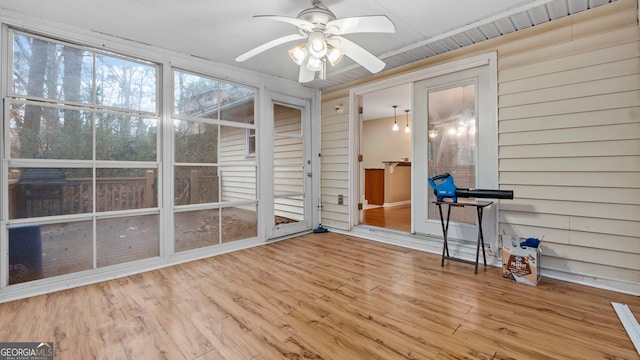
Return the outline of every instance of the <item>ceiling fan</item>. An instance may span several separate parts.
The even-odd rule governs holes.
[[[345,55],[358,63],[372,73],[376,73],[384,69],[385,63],[362,47],[342,36],[346,34],[371,32],[380,33],[395,33],[395,26],[387,16],[383,15],[364,16],[339,19],[319,0],[312,0],[312,7],[301,11],[296,18],[276,15],[256,15],[255,18],[261,18],[290,23],[297,27],[299,33],[281,37],[263,44],[235,58],[236,62],[241,62],[269,49],[282,44],[298,40],[306,40],[288,51],[293,61],[300,66],[299,82],[304,83],[314,80],[317,71],[322,80],[326,80],[326,63],[328,62],[334,67]]]

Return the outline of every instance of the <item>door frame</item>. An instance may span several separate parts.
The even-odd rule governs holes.
[[[262,198],[266,216],[264,218],[267,242],[268,241],[311,230],[317,212],[313,210],[314,197],[316,192],[313,180],[315,172],[312,150],[312,100],[276,93],[270,93],[265,102],[268,109],[265,113],[265,126],[261,127],[263,131],[260,138],[262,142],[259,147],[261,151],[261,168],[266,169],[269,175],[264,177]],[[275,120],[273,110],[275,104],[288,107],[299,109],[301,113],[301,120],[304,155],[304,201],[304,221],[275,226],[273,222],[275,214],[274,207],[273,154],[274,124]]]
[[[358,98],[364,94],[435,77],[486,65],[490,67],[490,78],[488,101],[492,102],[491,108],[493,109],[497,126],[497,52],[493,51],[432,66],[390,78],[374,82],[351,89],[349,93],[349,160],[350,164],[349,179],[349,230],[360,224],[362,216],[362,210],[358,210],[358,205],[364,192],[362,175],[359,170],[358,156],[361,150],[361,124],[358,109]],[[497,186],[498,168],[498,150],[496,142],[496,147],[486,150],[494,153],[493,164],[489,164],[496,175],[496,184],[490,184],[479,182],[479,186],[488,187]],[[487,237],[493,249],[498,249],[497,239]],[[429,186],[425,184],[416,184],[412,181],[412,195],[416,186]],[[497,215],[495,221],[489,226],[497,229]],[[414,141],[417,131],[412,131],[412,142]],[[411,233],[415,232],[414,225],[412,220]],[[497,211],[497,202],[493,207],[493,211]],[[412,104],[411,108],[415,109],[412,95]],[[413,167],[412,168],[412,178],[414,178]],[[412,159],[416,158],[412,152]],[[497,138],[497,127],[495,132]],[[412,200],[412,211],[414,206]]]
[[[486,65],[437,76],[414,83],[414,100],[416,107],[414,114],[419,121],[413,126],[418,134],[427,134],[429,106],[426,98],[430,92],[454,88],[471,84],[475,85],[475,113],[477,133],[476,138],[475,174],[476,184],[472,187],[481,188],[497,188],[498,179],[497,156],[497,118],[491,94],[491,69]],[[416,187],[414,195],[415,211],[412,212],[414,229],[416,233],[439,236],[442,232],[441,222],[439,218],[427,219],[429,195],[432,190],[426,185],[428,178],[439,174],[429,174],[427,168],[420,166],[415,169],[414,175],[414,182],[425,185]],[[473,241],[477,238],[477,227],[472,224],[451,222],[448,233],[451,238]],[[484,210],[484,222],[488,224],[482,228],[487,239],[497,238],[497,230],[494,225],[496,212],[493,206]],[[428,137],[413,141],[416,163],[425,165],[428,161],[427,152]]]

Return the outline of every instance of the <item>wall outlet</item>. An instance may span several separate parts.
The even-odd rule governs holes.
[[[344,203],[344,198],[342,194],[341,194],[339,195],[338,196],[338,205],[343,205]]]

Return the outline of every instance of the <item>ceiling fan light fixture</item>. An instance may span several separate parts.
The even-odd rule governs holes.
[[[323,61],[321,58],[311,55],[308,59],[306,65],[308,69],[315,72],[317,71],[321,71],[322,69]]]
[[[254,18],[268,19],[291,24],[297,27],[298,33],[284,36],[274,39],[256,47],[236,57],[236,62],[242,62],[265,51],[285,43],[303,41],[305,42],[290,49],[289,54],[293,62],[300,67],[298,78],[299,82],[304,83],[312,81],[318,71],[320,79],[325,80],[327,75],[327,63],[334,66],[346,55],[352,60],[372,73],[377,73],[385,67],[385,63],[377,57],[357,44],[341,36],[353,33],[368,33],[372,32],[389,33],[395,32],[395,26],[387,16],[383,15],[362,16],[339,19],[323,4],[323,0],[311,0],[312,7],[302,10],[297,17],[274,15],[255,15]]]
[[[329,62],[332,66],[334,66],[339,62],[340,62],[344,55],[344,53],[338,49],[331,45],[327,45],[327,52],[326,57]]]
[[[321,58],[327,54],[327,44],[324,37],[323,33],[319,31],[313,31],[308,36],[308,50],[310,54],[318,58]]]
[[[289,54],[292,60],[298,65],[302,65],[309,54],[309,52],[306,46],[306,44],[302,43],[304,44],[300,44],[293,48],[289,50]]]

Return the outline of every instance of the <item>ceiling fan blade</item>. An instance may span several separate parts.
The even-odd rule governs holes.
[[[376,73],[382,70],[386,64],[375,56],[363,48],[351,41],[341,36],[333,36],[327,39],[327,42],[342,51],[345,55],[349,57],[371,72]]]
[[[258,54],[278,45],[297,40],[305,39],[306,37],[300,34],[293,34],[289,35],[275,39],[259,46],[242,54],[235,58],[235,62],[241,62],[246,60]]]
[[[315,71],[309,70],[305,64],[303,63],[300,67],[299,76],[299,80],[297,80],[301,83],[306,83],[311,81],[314,80],[315,76]]]
[[[373,16],[369,16],[353,17],[334,20],[327,23],[325,32],[329,35],[340,35],[352,33],[374,32],[383,33],[395,33],[395,26],[391,20],[385,15],[375,15]]]
[[[289,23],[307,31],[313,31],[314,26],[311,22],[304,20],[290,17],[274,15],[257,15],[253,18],[260,18],[274,20]]]

